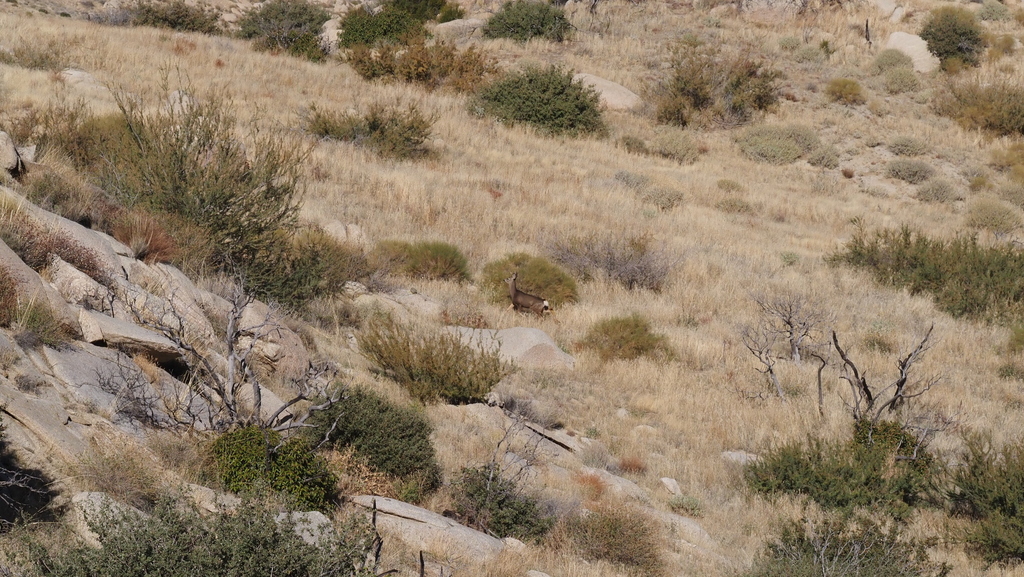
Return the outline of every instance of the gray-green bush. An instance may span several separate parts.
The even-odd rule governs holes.
[[[488,21],[484,29],[484,35],[489,38],[510,38],[524,43],[533,38],[542,38],[556,42],[562,42],[572,28],[561,7],[535,0],[514,0],[504,4]]]
[[[545,68],[529,66],[522,70],[512,72],[482,88],[478,95],[479,109],[509,124],[528,124],[547,134],[576,136],[588,134],[603,134],[606,130],[599,107],[599,96],[595,90],[579,81],[574,81],[572,72],[553,66]]]
[[[766,163],[779,165],[791,163],[819,148],[820,142],[814,130],[810,127],[798,125],[758,125],[746,129],[739,137],[737,141],[742,152],[751,159]]]

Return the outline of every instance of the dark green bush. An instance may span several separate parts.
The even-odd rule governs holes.
[[[213,444],[211,450],[223,483],[227,490],[240,493],[249,493],[264,487],[287,494],[303,510],[313,509],[326,512],[333,508],[334,494],[337,481],[328,469],[325,461],[310,450],[309,446],[300,440],[292,439],[281,443],[280,433],[251,426],[221,435]]]
[[[518,290],[537,296],[549,301],[552,308],[557,308],[563,304],[578,302],[578,290],[575,280],[556,265],[544,258],[523,253],[514,253],[485,265],[480,280],[481,286],[491,294],[492,302],[507,302],[510,297],[509,287],[505,280],[518,271],[516,285]]]
[[[909,290],[911,294],[931,293],[938,307],[957,317],[1005,321],[1024,318],[1024,254],[1009,245],[981,246],[973,236],[961,236],[948,241],[931,239],[904,226],[900,230],[884,229],[870,235],[859,229],[842,250],[828,258],[830,263],[851,265],[869,269],[879,283]]]
[[[426,145],[434,119],[425,117],[414,105],[403,111],[377,104],[372,106],[367,114],[362,116],[323,110],[312,107],[307,122],[307,130],[316,136],[354,143],[367,148],[385,158],[398,159],[413,159],[428,156],[431,152]]]
[[[554,526],[554,518],[542,511],[534,498],[524,494],[515,482],[502,476],[499,466],[491,464],[481,467],[464,469],[457,486],[456,510],[467,525],[500,538],[509,537],[530,541],[538,541]]]
[[[327,55],[327,51],[321,44],[319,34],[324,23],[331,18],[330,13],[318,5],[306,0],[270,0],[259,7],[249,11],[239,21],[239,36],[246,39],[253,39],[256,50],[280,50],[315,61],[321,60]]]
[[[644,356],[656,359],[671,359],[674,355],[665,336],[653,332],[649,322],[637,313],[627,317],[616,317],[597,322],[589,330],[580,344],[584,347],[595,350],[603,361],[618,359],[630,360]]]
[[[386,6],[409,14],[417,20],[423,22],[437,18],[442,9],[447,5],[445,0],[388,0]]]
[[[806,496],[824,508],[850,512],[857,508],[880,507],[886,514],[898,519],[906,518],[912,508],[921,504],[930,497],[936,472],[933,458],[914,436],[905,431],[899,424],[883,421],[873,426],[866,420],[857,423],[852,441],[842,443],[827,443],[813,438],[804,443],[790,443],[772,449],[745,469],[745,478],[753,491],[767,495],[782,493]]]
[[[976,78],[952,82],[936,97],[935,108],[939,113],[954,119],[965,128],[988,130],[1000,135],[1013,136],[1024,136],[1024,89],[1017,84],[1000,79],[980,83]]]
[[[504,4],[487,22],[483,32],[486,38],[508,38],[521,42],[525,42],[533,38],[542,38],[556,42],[562,42],[569,33],[571,26],[562,8],[544,2],[532,0],[515,0]]]
[[[657,118],[659,122],[684,127],[691,124],[703,126],[741,124],[749,121],[755,112],[773,109],[778,99],[778,83],[781,73],[766,66],[760,62],[744,57],[730,59],[723,56],[716,45],[695,44],[691,42],[682,46],[676,51],[672,61],[671,77],[657,89]]]
[[[196,32],[208,34],[218,34],[220,30],[219,20],[220,14],[214,9],[206,6],[190,5],[183,0],[171,0],[167,2],[160,2],[156,0],[143,0],[136,5],[132,11],[132,24],[138,26],[148,26],[188,32]]]
[[[886,176],[914,184],[919,184],[931,178],[934,174],[934,169],[927,163],[919,160],[907,159],[897,159],[889,162],[886,166]]]
[[[921,540],[906,536],[898,523],[880,523],[864,516],[851,519],[841,515],[830,515],[819,521],[802,520],[785,523],[777,540],[766,545],[750,570],[742,573],[742,577],[818,577],[825,575],[832,577],[943,577],[949,573],[948,565],[931,562],[926,551],[935,544],[933,540]]]
[[[388,318],[371,321],[357,339],[362,352],[387,375],[404,387],[413,397],[423,402],[439,400],[453,404],[481,402],[487,393],[503,378],[511,372],[511,366],[504,362],[496,351],[481,352],[462,342],[458,336],[447,332],[416,332]]]
[[[202,514],[190,505],[167,500],[159,504],[151,516],[141,516],[130,511],[103,510],[87,519],[90,529],[98,535],[102,549],[80,542],[60,541],[60,546],[47,548],[39,543],[30,548],[34,567],[40,575],[51,577],[117,576],[122,577],[188,577],[192,576],[227,577],[274,575],[293,577],[364,577],[371,573],[363,569],[372,543],[372,533],[365,521],[352,519],[333,531],[322,533],[316,544],[308,544],[297,534],[294,521],[277,521],[281,514],[275,509],[253,502],[246,502],[234,513]]]
[[[738,137],[737,141],[741,150],[745,155],[754,160],[778,165],[791,163],[808,154],[820,148],[821,144],[815,131],[809,127],[798,125],[757,125],[747,129]]]
[[[381,241],[375,248],[372,255],[377,262],[380,268],[419,278],[451,280],[461,282],[469,279],[468,262],[457,246],[441,242],[422,241],[414,243],[398,241]]]
[[[337,449],[351,447],[371,465],[378,470],[415,484],[425,493],[440,487],[441,473],[430,438],[431,425],[421,410],[395,404],[374,392],[362,389],[355,389],[348,392],[341,401],[325,411],[317,413],[308,421],[317,427],[311,435],[318,442],[324,438],[323,431],[330,431],[326,438],[329,445]]]
[[[561,531],[583,558],[590,560],[602,560],[622,565],[631,574],[647,577],[656,577],[664,573],[664,565],[659,553],[661,548],[655,522],[642,512],[632,507],[617,504],[601,506],[591,512],[578,513],[565,520]]]
[[[445,2],[444,6],[441,9],[437,17],[437,21],[440,23],[444,23],[464,18],[465,12],[460,5],[449,2]]]
[[[954,61],[973,66],[978,64],[980,55],[984,45],[981,28],[972,12],[963,7],[951,6],[944,6],[931,11],[919,34],[927,43],[929,51],[941,60],[944,68],[948,68]]]
[[[376,49],[363,45],[355,46],[349,54],[348,63],[364,78],[370,80],[378,78],[387,79],[395,78],[420,85],[432,90],[444,87],[460,92],[471,92],[476,90],[485,79],[495,71],[493,61],[471,46],[459,52],[450,43],[438,42],[428,46],[422,38],[416,38],[400,50],[396,46],[386,45]]]
[[[1018,563],[1024,560],[1024,525],[1022,518],[1024,511],[1024,442],[1019,441],[1012,442],[997,450],[993,447],[989,436],[975,434],[965,437],[965,448],[961,459],[963,465],[953,470],[953,488],[948,494],[954,513],[973,519],[974,523],[968,528],[966,538],[971,547],[989,563]]]
[[[542,132],[554,135],[563,135],[603,134],[606,130],[599,107],[600,98],[596,91],[581,82],[574,81],[572,73],[554,66],[543,68],[530,66],[521,71],[512,72],[482,88],[478,95],[480,109],[504,122],[515,124],[524,123],[533,126]]]
[[[849,78],[837,78],[832,80],[826,85],[825,94],[831,101],[849,105],[854,105],[863,104],[866,100],[863,90],[857,81]]]
[[[418,36],[423,34],[422,22],[418,20],[409,13],[386,5],[379,13],[373,14],[362,7],[349,11],[341,22],[341,32],[339,36],[339,43],[342,47],[349,48],[360,45],[373,46],[389,43],[396,43],[406,37]]]

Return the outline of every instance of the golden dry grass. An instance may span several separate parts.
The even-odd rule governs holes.
[[[739,329],[756,317],[751,293],[797,292],[834,316],[836,331],[872,380],[892,379],[895,354],[909,350],[934,322],[937,342],[917,368],[919,376],[940,375],[942,384],[927,398],[935,409],[958,415],[961,428],[992,430],[997,442],[1024,436],[1021,385],[997,378],[1008,330],[954,319],[936,310],[929,298],[877,287],[865,273],[827,266],[822,260],[854,232],[853,218],[869,229],[907,224],[941,237],[963,230],[965,205],[919,203],[912,188],[883,177],[889,154],[881,144],[898,135],[912,135],[933,145],[925,159],[949,179],[965,184],[962,171],[986,164],[989,152],[1010,142],[966,131],[932,113],[927,100],[942,79],[922,76],[923,90],[890,98],[869,70],[889,32],[916,30],[931,1],[911,0],[908,21],[897,25],[877,15],[868,4],[851,4],[834,13],[792,18],[721,13],[720,28],[706,29],[707,12],[665,2],[606,0],[595,18],[582,7],[570,10],[579,34],[565,45],[487,41],[480,46],[510,68],[529,61],[554,63],[614,80],[643,95],[662,76],[678,31],[692,28],[764,57],[787,73],[785,89],[794,93],[767,122],[806,124],[841,151],[841,166],[857,169],[850,180],[800,164],[776,167],[755,163],[740,155],[731,129],[696,135],[709,150],[693,165],[630,154],[615,144],[619,136],[651,133],[651,113],[608,113],[609,139],[545,139],[524,128],[507,128],[469,113],[464,97],[397,84],[368,84],[342,63],[318,65],[281,55],[255,53],[241,41],[144,29],[109,28],[36,14],[5,4],[0,10],[1,44],[60,38],[73,45],[71,60],[102,83],[138,94],[156,107],[184,78],[199,96],[225,89],[242,120],[258,113],[264,128],[294,134],[308,105],[363,111],[376,102],[414,104],[435,117],[435,157],[419,163],[389,162],[348,144],[318,143],[308,163],[310,179],[302,214],[311,221],[359,224],[370,239],[443,240],[461,247],[475,269],[514,250],[542,253],[548,240],[562,236],[648,233],[682,258],[662,293],[632,292],[602,279],[580,285],[580,301],[542,319],[508,313],[473,289],[444,282],[416,282],[417,290],[494,328],[534,325],[571,351],[593,323],[612,316],[641,312],[678,352],[678,360],[664,364],[646,360],[606,362],[580,351],[575,372],[520,374],[516,386],[553,408],[569,430],[603,441],[613,457],[639,459],[647,468],[633,478],[652,495],[652,504],[666,510],[668,497],[657,479],[671,476],[704,506],[703,524],[725,560],[683,549],[667,555],[674,574],[722,576],[749,564],[778,517],[799,513],[788,501],[772,504],[745,494],[738,465],[721,459],[722,450],[760,451],[773,444],[817,434],[836,439],[849,431],[850,419],[839,395],[846,392],[834,370],[827,371],[825,417],[818,418],[813,366],[780,362],[779,374],[790,401],[750,398],[750,392],[769,391],[740,339]],[[3,108],[40,106],[60,94],[84,98],[96,112],[113,110],[113,99],[103,87],[61,81],[52,74],[0,65]],[[448,475],[486,460],[497,441],[460,413],[444,406],[430,408],[441,463]],[[533,546],[514,562],[481,569],[490,575],[520,575],[508,567],[532,567],[560,576],[618,575],[614,568]],[[623,169],[684,191],[686,203],[666,212],[651,208],[613,179]],[[826,38],[837,51],[828,64],[798,63],[778,47],[778,38],[806,34],[811,46]],[[870,103],[856,108],[828,104],[820,87],[839,74],[863,81]],[[954,575],[1024,575],[1024,569],[985,568],[951,543],[935,553],[956,566]],[[398,387],[367,375],[357,360],[355,381],[405,399]],[[979,72],[1021,78],[1024,67],[1006,57]],[[926,535],[942,532],[943,518],[925,512],[914,526]],[[325,355],[344,354],[344,335],[318,335]],[[742,198],[753,210],[734,214],[717,208],[728,198]],[[936,450],[953,452],[960,442],[952,431],[936,438]],[[861,37],[864,19],[870,19],[876,44],[869,50]],[[885,354],[869,348],[868,339],[882,339],[896,350]],[[741,183],[744,192],[726,192],[716,185],[723,178]],[[583,482],[575,494],[588,498],[599,493]]]

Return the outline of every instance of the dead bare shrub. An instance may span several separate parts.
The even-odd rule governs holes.
[[[664,287],[673,269],[681,259],[663,245],[657,245],[649,234],[642,234],[624,238],[610,236],[606,237],[591,236],[558,238],[548,243],[548,249],[554,259],[570,270],[575,275],[585,279],[592,278],[598,271],[629,289],[643,289],[659,291]]]

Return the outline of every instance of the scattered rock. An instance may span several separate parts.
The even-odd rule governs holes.
[[[477,31],[481,31],[487,22],[481,19],[476,19],[468,18],[466,19],[458,19],[436,25],[434,29],[434,36],[438,39],[458,42],[459,41],[471,38]]]
[[[143,519],[149,516],[135,508],[117,501],[105,493],[99,492],[81,492],[75,494],[71,500],[71,528],[90,545],[94,547],[100,547],[98,535],[89,528],[89,521],[102,519],[104,514],[123,515],[133,515]]]
[[[224,493],[219,493],[210,488],[200,485],[188,483],[183,488],[183,495],[188,498],[199,508],[213,513],[232,512],[242,503],[242,500],[236,496]]]
[[[895,49],[905,53],[912,58],[914,65],[914,70],[921,73],[928,73],[933,71],[939,67],[940,63],[939,59],[933,55],[928,51],[927,42],[917,35],[901,32],[894,32],[889,37],[885,46],[886,49]]]
[[[508,537],[501,539],[507,549],[517,552],[525,550],[527,546],[525,543],[513,537]]]
[[[505,544],[500,540],[462,525],[453,520],[433,512],[394,499],[372,496],[357,496],[350,499],[353,503],[368,511],[373,509],[376,502],[378,528],[402,541],[412,550],[421,550],[433,553],[438,552],[453,553],[459,557],[476,562],[486,561],[494,558],[505,548]]]
[[[613,494],[620,496],[625,496],[636,499],[643,502],[647,502],[650,499],[645,490],[630,480],[617,476],[605,470],[587,467],[581,467],[580,473],[589,476],[595,476],[601,480]]]
[[[680,487],[678,483],[675,479],[666,477],[662,477],[660,480],[668,492],[673,495],[681,495],[682,493]]]
[[[338,48],[338,33],[340,29],[340,18],[335,17],[325,22],[322,27],[320,35],[320,41],[321,45],[327,47],[329,53],[334,54]]]
[[[755,461],[759,458],[757,455],[743,451],[724,451],[721,453],[722,459],[742,465],[746,465]]]
[[[586,73],[578,73],[573,76],[574,81],[578,81],[596,90],[600,96],[601,104],[609,110],[629,110],[637,108],[643,103],[638,95],[621,85],[611,81]]]
[[[551,577],[547,574],[536,570],[530,570],[526,572],[526,577]]]
[[[501,330],[468,328],[451,326],[446,329],[459,335],[462,342],[483,351],[497,350],[499,354],[504,360],[513,362],[518,365],[542,368],[575,368],[575,359],[560,349],[552,338],[540,329],[521,327],[515,327]]]
[[[335,536],[335,529],[329,518],[319,511],[302,512],[280,513],[274,519],[279,524],[289,521],[293,526],[294,532],[306,543],[310,545],[316,545]]]
[[[412,291],[402,289],[389,294],[365,294],[354,299],[354,303],[362,308],[378,309],[395,315],[405,320],[412,315],[423,317],[436,317],[440,315],[442,308],[441,304],[430,298]]]
[[[12,174],[19,174],[24,168],[21,157],[19,155],[17,149],[13,140],[7,132],[0,131],[0,169],[4,170]]]
[[[142,327],[95,312],[83,308],[78,316],[83,335],[83,339],[87,342],[145,354],[161,364],[183,362],[183,355],[176,345],[166,337]]]

